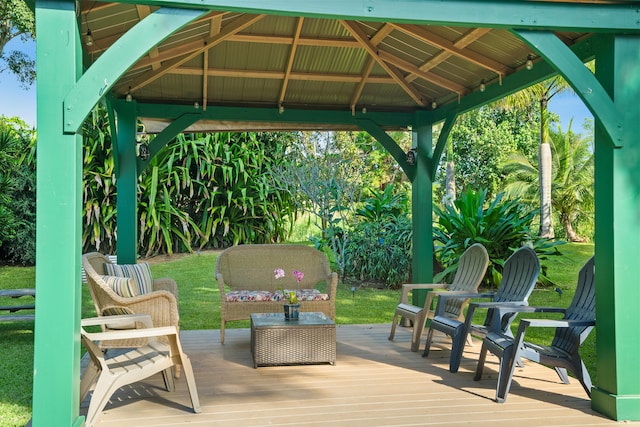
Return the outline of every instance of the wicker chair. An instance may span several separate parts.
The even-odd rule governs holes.
[[[131,297],[123,297],[115,293],[102,278],[105,274],[105,263],[112,263],[109,257],[100,253],[94,252],[85,254],[82,258],[82,264],[87,277],[87,282],[95,307],[98,316],[133,314],[150,314],[154,326],[158,327],[171,326],[179,327],[179,317],[177,299],[177,284],[173,279],[167,278],[153,279],[153,290],[148,293]],[[115,340],[102,344],[103,348],[126,348],[141,345],[139,341],[125,340]],[[111,329],[108,324],[103,326],[104,331]],[[123,329],[119,327],[113,329]]]

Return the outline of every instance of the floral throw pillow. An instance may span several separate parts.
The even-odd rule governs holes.
[[[151,292],[153,289],[153,280],[151,274],[150,268],[148,263],[144,262],[145,263],[133,264],[117,264],[105,263],[104,266],[106,275],[112,276],[125,277],[133,279],[139,291],[139,294],[145,294]]]

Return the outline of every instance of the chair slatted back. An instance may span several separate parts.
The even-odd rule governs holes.
[[[534,287],[538,277],[540,269],[540,265],[539,260],[534,250],[528,247],[522,247],[512,254],[505,263],[503,271],[503,276],[499,288],[494,297],[494,302],[520,302],[527,303],[529,297]]]
[[[479,285],[484,277],[489,261],[488,253],[483,245],[479,243],[475,243],[468,248],[461,256],[455,275],[449,287],[449,291],[457,291],[476,292]],[[458,318],[466,304],[469,298],[449,298],[446,303],[444,310],[447,316],[453,318]]]
[[[595,320],[595,279],[594,256],[580,270],[575,294],[571,303],[565,313],[564,319],[569,320],[580,320],[591,321]],[[584,327],[557,328],[551,346],[559,348],[570,354],[577,353],[578,348],[591,331],[593,327]]]
[[[534,250],[528,247],[521,247],[506,260],[503,271],[503,274],[499,288],[494,297],[494,302],[506,302],[528,304],[528,299],[534,288],[540,271],[540,262]],[[501,329],[504,330],[511,322],[516,314],[509,318],[504,318]],[[486,323],[493,317],[489,314],[486,319]]]

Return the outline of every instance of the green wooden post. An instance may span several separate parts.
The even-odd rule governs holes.
[[[138,199],[137,194],[137,186],[138,178],[136,148],[136,101],[127,102],[123,100],[113,101],[113,107],[118,119],[113,155],[117,157],[118,167],[116,171],[117,183],[117,238],[116,247],[119,263],[135,263],[137,258],[137,227],[138,223],[137,208]]]
[[[611,96],[622,118],[622,139],[617,149],[598,123],[595,130],[596,220],[595,250],[596,254],[596,290],[597,382],[592,391],[592,408],[616,420],[640,420],[640,373],[637,360],[640,349],[640,342],[638,310],[640,306],[640,288],[638,284],[638,244],[640,238],[640,142],[637,124],[640,114],[640,107],[637,101],[640,97],[640,36],[600,36],[597,41],[597,77]]]
[[[424,118],[424,113],[417,113],[417,124],[413,131],[414,145],[417,150],[416,174],[412,184],[412,210],[413,232],[412,277],[412,283],[430,283],[433,278],[433,236],[432,213],[433,209],[432,202],[432,182],[430,174],[433,149],[432,134],[432,123]],[[412,303],[419,306],[423,306],[427,290],[418,290],[412,293]]]
[[[79,416],[80,338],[79,330],[81,302],[81,204],[82,140],[78,134],[63,132],[63,100],[81,73],[81,52],[74,1],[58,1],[38,0],[36,4],[37,54],[37,126],[38,132],[37,157],[36,303],[33,398],[33,427],[82,425],[84,418]]]

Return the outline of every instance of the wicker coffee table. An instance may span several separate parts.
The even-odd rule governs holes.
[[[251,313],[251,349],[255,368],[262,366],[329,363],[335,365],[336,359],[336,330],[335,323],[322,312],[300,312],[298,320],[284,321],[284,313]]]

